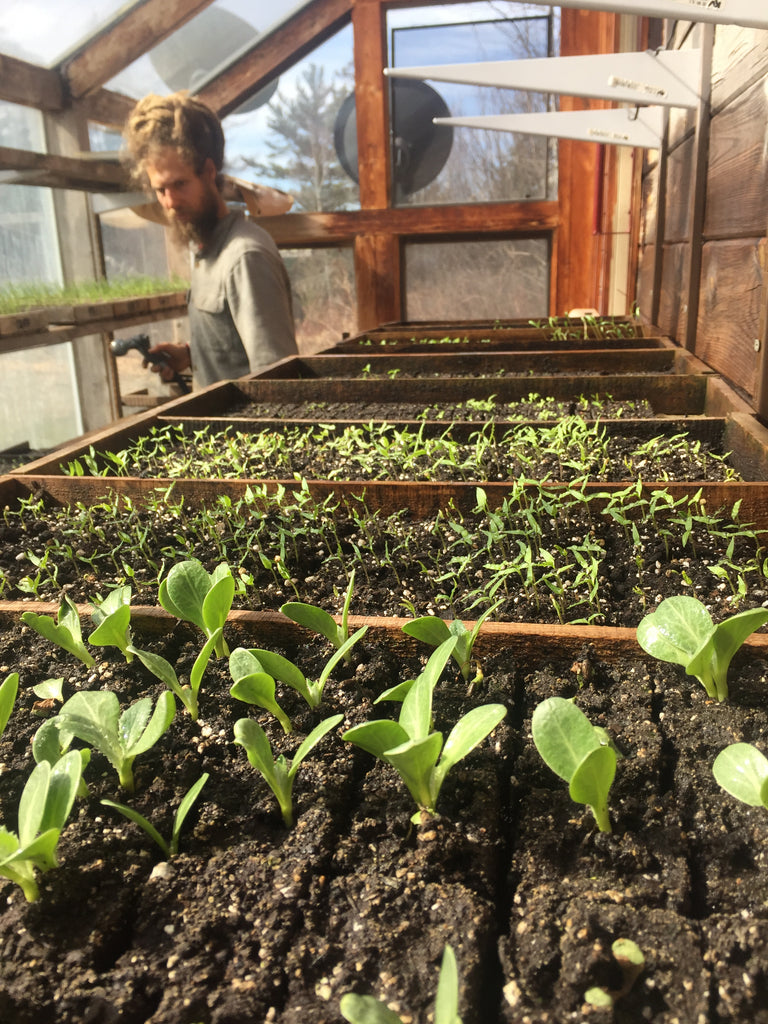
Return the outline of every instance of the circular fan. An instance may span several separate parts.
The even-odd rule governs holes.
[[[259,34],[254,27],[231,12],[217,7],[204,10],[151,50],[149,55],[152,65],[165,84],[173,91],[187,89],[194,91],[216,68],[225,63],[246,44],[255,40]],[[270,101],[279,86],[276,79],[247,99],[234,113],[250,112]]]
[[[391,82],[391,112],[394,184],[398,194],[405,195],[418,191],[434,180],[446,163],[452,146],[453,130],[451,126],[433,124],[433,118],[450,116],[450,112],[442,96],[426,83],[416,80],[393,78]],[[334,130],[334,142],[337,155],[344,170],[354,181],[358,182],[356,110],[354,94],[350,94],[343,102],[337,115]]]

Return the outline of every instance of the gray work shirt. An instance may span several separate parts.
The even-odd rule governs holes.
[[[195,258],[188,305],[192,370],[196,385],[203,387],[220,380],[233,379],[255,371],[282,358],[297,354],[288,275],[276,245],[268,233],[236,210],[219,221],[209,242]]]

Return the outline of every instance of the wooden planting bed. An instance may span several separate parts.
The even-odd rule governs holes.
[[[319,719],[281,691],[297,727],[294,743],[256,708],[233,709],[224,659],[206,671],[198,726],[177,715],[168,739],[139,768],[134,808],[161,824],[202,770],[211,778],[182,835],[181,853],[162,869],[139,829],[109,816],[98,799],[120,797],[106,770],[89,778],[90,802],[65,833],[62,868],[42,877],[40,907],[14,898],[0,916],[0,939],[7,950],[7,1002],[18,985],[38,1019],[97,1019],[103,1000],[131,1024],[269,1020],[279,1024],[340,1024],[337,1001],[346,990],[372,991],[420,1021],[431,1011],[434,965],[447,941],[456,952],[461,977],[460,1008],[464,1024],[518,1024],[582,1018],[587,987],[621,988],[610,951],[612,939],[631,936],[646,956],[643,971],[617,1005],[617,1020],[662,1024],[672,1019],[755,1021],[763,1011],[768,949],[768,887],[761,853],[765,811],[724,798],[712,779],[711,760],[725,744],[739,737],[766,748],[768,721],[764,698],[768,633],[753,632],[733,661],[731,702],[716,707],[680,666],[655,662],[638,647],[636,625],[539,622],[524,600],[516,621],[484,621],[473,650],[485,677],[474,689],[451,671],[435,692],[441,731],[472,705],[503,702],[507,717],[446,781],[437,816],[410,825],[413,803],[394,771],[333,735],[296,778],[296,825],[287,831],[264,784],[232,742],[233,718],[243,714],[263,722],[274,748],[290,754]],[[357,379],[369,355],[333,355],[282,361],[262,377],[223,383],[74,442],[0,480],[0,503],[9,510],[40,501],[45,509],[79,506],[82,515],[111,502],[141,526],[166,529],[165,544],[189,536],[164,509],[219,509],[224,534],[237,507],[246,507],[246,556],[231,563],[256,582],[226,620],[228,645],[279,650],[289,657],[321,659],[317,643],[276,608],[319,577],[330,557],[297,572],[275,603],[258,528],[280,518],[273,495],[284,505],[333,500],[332,525],[342,527],[344,502],[417,528],[424,522],[455,535],[477,515],[481,487],[488,516],[505,506],[515,481],[426,482],[65,477],[59,466],[91,450],[119,450],[154,427],[180,423],[189,436],[204,427],[252,432],[328,422],[320,407],[289,419],[242,415],[249,403],[356,402],[361,415],[341,422],[366,424],[365,403],[395,411],[402,404],[516,398],[532,393],[570,399],[597,392],[650,402],[655,418],[600,420],[610,433],[688,431],[692,438],[719,439],[746,482],[579,484],[590,514],[564,530],[562,545],[595,536],[604,576],[598,587],[635,609],[701,583],[723,616],[729,593],[687,550],[661,555],[662,522],[641,522],[647,504],[662,488],[686,531],[686,512],[737,514],[759,549],[768,531],[768,436],[741,397],[688,355],[645,337],[573,353],[552,351],[534,377],[466,377],[532,362],[534,353],[434,353],[446,377],[430,378],[429,357],[378,355],[376,373],[395,369],[407,359],[425,376],[390,380]],[[613,737],[621,753],[611,804],[614,833],[598,833],[588,812],[542,763],[531,743],[531,714],[538,701],[554,694],[570,697]],[[348,631],[368,627],[350,666],[333,673],[324,712],[344,715],[344,727],[390,712],[373,701],[383,688],[420,672],[428,652],[401,629],[410,619],[374,611],[364,600],[379,593],[360,568],[351,601]],[[136,643],[189,668],[199,648],[197,635],[150,600],[158,581],[135,576],[131,624]],[[19,621],[24,610],[57,616],[56,601],[32,601],[20,592],[0,599],[6,663],[34,647]],[[126,702],[160,686],[142,667],[125,669],[115,651],[101,655],[104,683]],[[633,565],[610,566],[606,548],[632,531],[632,501],[643,540],[633,549],[644,586],[632,588]],[[96,676],[48,648],[33,679],[56,674],[85,690]],[[388,608],[427,575],[419,549],[386,581]],[[554,501],[568,486],[530,482],[517,488],[521,508]],[[483,422],[409,421],[428,433],[469,437]],[[13,771],[37,724],[29,714],[12,741]],[[101,587],[96,569],[76,598],[81,620],[90,624],[85,594]],[[18,539],[18,552],[43,556],[44,533]],[[614,496],[630,491],[629,521],[610,518]],[[212,560],[219,529],[213,525],[193,549]],[[750,572],[749,605],[760,603],[763,581]],[[111,910],[95,929],[88,909],[98,904]],[[340,621],[336,583],[323,601]],[[379,548],[395,539],[387,521]],[[56,960],[43,958],[41,934]]]
[[[437,375],[444,377],[511,375],[550,374],[578,375],[591,374],[607,375],[628,374],[683,374],[712,372],[703,362],[688,352],[679,349],[649,347],[623,350],[587,349],[579,351],[534,351],[526,352],[476,351],[468,352],[455,348],[440,353],[439,357],[424,351],[398,351],[394,353],[386,349],[376,353],[373,363],[368,355],[342,352],[313,356],[292,357],[282,360],[256,376],[260,379],[279,378],[357,378],[373,375],[379,377],[389,374],[399,379],[422,375]]]

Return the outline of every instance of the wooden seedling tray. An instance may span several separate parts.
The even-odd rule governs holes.
[[[638,645],[635,628],[549,624],[484,622],[473,648],[480,661],[504,650],[532,670],[550,664],[553,658],[577,659],[588,644],[594,659],[610,662],[639,657],[649,658]],[[294,643],[309,634],[279,612],[262,612],[232,610],[226,626],[230,646],[273,648]],[[424,652],[424,645],[402,632],[402,626],[412,620],[406,618],[348,615],[349,633],[368,625],[367,643],[384,643],[391,649],[412,653]],[[178,621],[160,607],[136,605],[131,609],[131,625],[137,634],[162,636],[173,631]],[[56,618],[59,607],[55,602],[0,601],[0,624],[10,625],[19,621],[26,610]],[[768,659],[768,634],[754,633],[747,638],[737,658]],[[91,605],[83,604],[77,606],[84,623],[90,621]]]
[[[374,362],[366,355],[341,353],[285,358],[255,376],[259,379],[338,378],[361,379],[371,372],[380,376],[390,373],[399,380],[417,376],[461,377],[472,376],[489,377],[501,373],[525,375],[559,374],[572,375],[661,374],[713,373],[707,365],[687,351],[670,348],[645,348],[620,350],[586,349],[579,351],[543,351],[517,352],[452,350],[436,353],[419,351],[393,352],[385,350],[378,354]]]
[[[647,398],[659,416],[645,420],[627,417],[612,424],[610,420],[601,421],[612,430],[624,431],[626,423],[643,436],[685,430],[704,441],[713,435],[693,433],[700,418],[724,421],[708,429],[722,432],[722,451],[731,451],[734,468],[747,480],[768,480],[768,432],[756,419],[745,402],[717,376],[702,374],[661,374],[655,377],[608,376],[595,378],[561,376],[494,379],[490,381],[476,378],[401,379],[394,388],[390,380],[308,379],[246,379],[218,384],[192,395],[182,397],[106,429],[83,436],[49,454],[14,470],[11,476],[59,475],[62,466],[91,450],[120,450],[153,427],[176,421],[221,428],[228,424],[240,430],[276,429],[288,425],[323,422],[366,423],[372,418],[365,408],[366,401],[374,403],[414,402],[422,407],[437,402],[496,395],[497,400],[524,398],[531,392],[562,398],[598,392],[620,398]],[[306,416],[276,421],[270,416],[258,417],[236,414],[253,400],[264,403],[299,402],[355,402],[359,408],[359,419],[324,416],[320,410],[308,409]],[[407,422],[440,433],[450,428],[457,440],[480,429],[483,422],[475,421],[463,425],[446,420],[424,421],[403,420],[393,405],[393,415],[384,417],[389,423],[402,425]],[[507,429],[513,424],[497,420],[497,430]]]
[[[156,499],[158,491],[169,490],[175,498],[183,497],[186,504],[193,507],[216,502],[222,495],[238,501],[253,486],[263,486],[267,493],[273,493],[282,488],[289,491],[301,489],[305,485],[296,480],[258,480],[76,477],[33,475],[24,476],[8,475],[0,479],[0,504],[13,506],[20,500],[36,497],[57,506],[77,501],[95,503],[110,495],[124,495],[135,504],[141,504],[145,495]],[[331,493],[340,499],[346,496],[365,497],[367,508],[387,514],[406,509],[414,519],[426,518],[452,505],[463,512],[470,512],[477,504],[477,482],[346,481],[320,480],[305,483],[309,493],[321,502]],[[647,482],[641,485],[641,492],[648,494],[662,487],[675,499],[699,493],[711,512],[722,508],[730,510],[736,502],[740,502],[740,520],[759,531],[768,530],[768,482],[664,483]],[[489,507],[498,507],[511,490],[509,482],[483,482]],[[623,483],[588,483],[582,486],[586,494],[606,494],[625,489],[629,484]],[[544,489],[555,491],[566,488],[568,484],[547,484]],[[533,494],[541,486],[532,482],[529,486]]]

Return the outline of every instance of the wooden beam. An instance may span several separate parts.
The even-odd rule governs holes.
[[[312,245],[341,245],[351,242],[358,234],[420,236],[489,237],[512,234],[533,236],[553,231],[559,223],[558,204],[554,202],[533,201],[516,203],[477,204],[317,213],[292,213],[259,219],[259,223],[268,231],[279,245],[286,247],[300,247]]]
[[[95,90],[162,41],[208,6],[213,0],[145,0],[126,10],[95,35],[75,53],[65,58],[60,68],[72,97],[77,99]]]
[[[558,144],[558,165],[560,215],[560,229],[557,234],[557,279],[555,283],[555,312],[560,313],[572,307],[596,307],[600,291],[599,282],[598,238],[600,231],[597,219],[602,183],[599,147],[595,143],[561,140]],[[612,52],[615,47],[616,16],[563,9],[561,15],[561,54],[565,56]],[[560,110],[602,109],[607,106],[605,101],[561,96]]]
[[[136,101],[132,98],[106,89],[100,89],[78,100],[73,104],[87,120],[115,129],[121,130]]]
[[[197,98],[210,106],[223,117],[237,108],[250,96],[309,53],[350,21],[352,0],[324,0],[311,3],[272,30],[260,36],[249,50],[198,91]]]
[[[39,153],[0,146],[0,184],[21,184],[87,191],[110,192],[126,191],[128,187],[126,173],[123,167],[114,160],[69,157]]]
[[[694,158],[693,177],[689,193],[689,220],[690,228],[687,294],[687,306],[683,344],[690,351],[696,351],[703,248],[703,234],[707,179],[711,110],[711,89],[712,57],[714,42],[714,25],[706,24],[701,27],[701,42],[702,60],[700,90],[700,100],[697,112],[694,142]]]
[[[61,111],[65,104],[65,92],[60,75],[55,71],[6,55],[0,54],[0,100],[32,107],[45,111]]]
[[[353,12],[356,122],[358,175],[360,191],[360,205],[364,208],[384,208],[391,205],[391,166],[388,99],[389,86],[382,69],[388,64],[386,36],[385,14],[378,0],[355,0]]]

